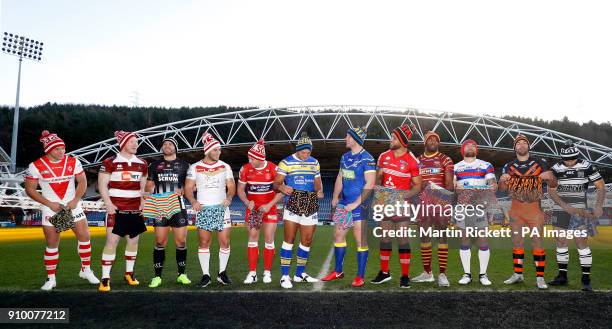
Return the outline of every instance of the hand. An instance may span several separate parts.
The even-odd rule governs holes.
[[[345,210],[349,212],[354,210],[355,209],[360,205],[356,203],[351,203],[347,205],[344,208]]]
[[[255,205],[254,201],[250,200],[247,205],[248,210],[251,211],[254,209]]]
[[[76,208],[78,204],[79,200],[78,199],[74,199],[70,201],[67,205],[67,207],[68,207],[72,210]]]
[[[118,208],[111,202],[109,202],[106,206],[108,216],[109,215],[114,215],[116,212]]]
[[[317,196],[319,199],[323,199],[324,197],[324,195],[323,190],[318,190],[317,192]]]
[[[197,212],[201,211],[202,209],[202,207],[200,203],[196,201],[192,203],[192,209],[196,211]]]
[[[540,174],[540,177],[541,179],[546,181],[553,180],[553,176],[552,172],[548,171]]]
[[[224,207],[228,207],[231,203],[231,200],[227,199],[225,199],[222,203],[222,204]]]
[[[62,210],[63,206],[62,204],[56,202],[52,202],[48,205],[47,205],[53,212],[57,213]]]
[[[337,197],[333,197],[331,203],[332,208],[338,207],[337,206],[339,201]]]
[[[568,214],[573,215],[581,215],[583,214],[582,209],[575,208],[570,206],[568,206],[564,209]]]
[[[141,212],[144,208],[145,201],[145,197],[144,196],[141,198],[140,207],[139,205],[139,210],[141,210]]]
[[[264,213],[268,213],[272,207],[272,204],[268,203],[263,205],[258,209]]]
[[[282,185],[279,189],[280,189],[281,193],[286,194],[284,195],[290,196],[292,194],[293,190],[294,189],[290,186],[286,185]]]
[[[184,190],[181,188],[177,188],[179,189],[176,189],[175,193],[179,196],[183,196],[184,194]]]
[[[502,176],[500,178],[500,182],[508,182],[506,181],[510,180],[511,176],[508,174],[502,174]]]
[[[600,218],[603,214],[603,207],[599,206],[595,206],[593,210],[593,214],[595,218]]]

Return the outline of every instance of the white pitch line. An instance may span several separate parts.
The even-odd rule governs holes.
[[[318,292],[323,290],[324,282],[320,279],[328,273],[333,255],[334,255],[334,246],[332,245],[324,262],[323,266],[320,271],[317,277],[319,281],[313,284],[312,292]]]

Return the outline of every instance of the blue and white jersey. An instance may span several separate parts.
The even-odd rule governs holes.
[[[307,160],[301,161],[294,153],[281,161],[277,167],[277,174],[285,176],[285,184],[296,190],[299,190],[311,192],[315,192],[314,182],[315,178],[320,176],[320,166],[318,161],[310,155]]]
[[[476,158],[474,162],[468,163],[464,160],[454,165],[454,173],[457,184],[462,184],[464,188],[483,188],[487,186],[487,180],[491,179],[495,180],[494,168],[490,163]]]
[[[340,164],[340,172],[342,176],[342,196],[339,203],[343,205],[347,205],[355,201],[360,195],[366,183],[365,177],[365,173],[371,172],[376,173],[376,162],[372,156],[366,151],[363,149],[359,152],[353,155],[351,151],[346,153],[341,157]]]

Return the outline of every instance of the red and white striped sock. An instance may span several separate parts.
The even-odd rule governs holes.
[[[116,256],[114,250],[106,252],[113,252],[111,253],[107,253],[103,252],[101,264],[102,264],[102,278],[110,278],[110,272]]]
[[[81,260],[81,270],[84,271],[88,271],[90,270],[91,258],[91,245],[90,241],[84,241],[86,242],[78,241],[78,253]]]
[[[132,274],[134,270],[134,267],[137,255],[137,251],[125,251],[126,269],[125,274]]]
[[[59,261],[59,249],[57,248],[52,248],[46,247],[44,255],[44,264],[46,268],[47,275],[49,279],[55,280],[55,276],[57,265]]]

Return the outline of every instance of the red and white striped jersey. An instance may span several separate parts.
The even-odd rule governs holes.
[[[419,160],[410,151],[399,157],[395,157],[393,150],[388,150],[380,155],[378,160],[377,167],[383,171],[382,185],[385,187],[389,187],[404,190],[410,190],[412,183],[412,177],[416,177],[419,176]]]
[[[58,162],[51,162],[47,156],[44,156],[29,164],[28,170],[25,178],[29,180],[36,180],[41,188],[43,197],[50,201],[65,204],[71,201],[75,195],[75,176],[84,174],[82,166],[79,160],[69,156],[65,156]]]
[[[247,199],[255,202],[255,206],[258,207],[269,202],[274,198],[275,194],[272,186],[276,175],[276,170],[277,166],[273,162],[266,161],[261,168],[254,168],[250,163],[246,164],[240,169],[239,178],[239,182],[246,184]]]
[[[110,174],[110,180],[108,185],[111,202],[120,210],[139,210],[142,196],[141,185],[141,180],[148,175],[148,165],[146,161],[134,155],[131,159],[127,159],[118,154],[104,160],[100,169],[100,173],[106,174]]]

